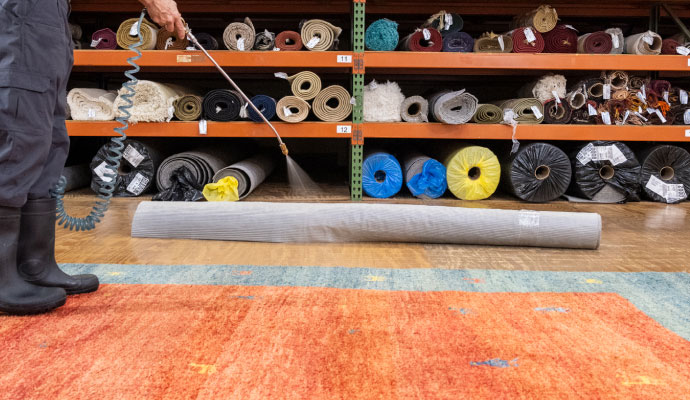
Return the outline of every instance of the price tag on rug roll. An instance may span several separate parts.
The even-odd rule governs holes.
[[[611,125],[611,120],[610,113],[607,111],[601,113],[602,121],[607,125]]]
[[[612,39],[613,47],[613,48],[617,49],[620,45],[620,41],[618,35],[611,33],[610,35]]]
[[[670,103],[669,98],[669,93],[668,91],[664,91],[663,96],[663,97],[665,101],[665,102]]]
[[[552,94],[557,104],[561,104],[561,101],[557,92],[557,91],[553,90],[555,91],[552,91]]]
[[[129,162],[136,169],[144,159],[145,157],[131,145],[128,145],[123,154],[123,158]]]
[[[275,74],[273,75],[277,78],[283,79],[287,80],[289,78],[287,74],[288,73],[282,72],[273,73]]]
[[[243,38],[241,38],[237,40],[237,49],[240,51],[245,51],[245,39]]]
[[[676,46],[676,52],[681,55],[686,56],[690,55],[690,48],[682,46],[678,46],[677,48]]]
[[[531,28],[525,28],[523,31],[528,42],[528,43],[532,43],[536,41],[536,37],[533,32]]]
[[[684,122],[686,125],[690,125],[690,110],[686,110],[684,114]]]
[[[643,41],[650,46],[652,46],[654,42],[654,40],[652,36],[650,35],[644,35],[643,37]]]
[[[634,114],[639,118],[643,120],[645,122],[646,122],[649,120],[643,116],[640,112],[635,112]]]
[[[597,111],[592,104],[589,104],[588,102],[588,112],[589,116],[595,116],[597,115]]]
[[[129,34],[131,36],[137,36],[137,32],[139,24],[139,22],[138,21],[134,23],[130,29]]]
[[[307,48],[311,49],[313,48],[320,42],[321,38],[314,36],[316,37],[312,37],[311,39],[306,45]]]
[[[98,46],[103,39],[104,38],[100,38],[96,40],[92,40],[90,47],[94,48]]]
[[[137,173],[135,177],[126,188],[127,191],[137,196],[141,194],[146,188],[150,180],[150,179],[146,177],[140,173]]]
[[[655,109],[655,112],[658,117],[662,123],[663,124],[667,122],[666,118],[664,117],[662,113],[659,109]]]
[[[444,15],[444,30],[449,30],[450,28],[453,24],[453,18],[452,14],[448,13],[447,13],[445,14]]]
[[[342,134],[351,134],[352,132],[352,126],[350,125],[337,125],[337,133]]]
[[[337,58],[337,63],[352,63],[352,56],[350,55],[338,55]]]
[[[283,109],[283,113],[285,117],[289,117],[293,115],[289,107],[284,107]]]
[[[499,35],[497,39],[500,47],[501,49],[501,51],[505,51],[505,45],[504,40],[502,35]]]
[[[622,121],[622,124],[625,124],[630,114],[630,111],[628,110],[626,110],[626,112]]]
[[[610,100],[611,98],[611,85],[609,84],[604,84],[603,87],[603,99],[606,100]]]
[[[423,33],[424,40],[428,40],[427,41],[431,39],[431,32],[427,29],[423,29],[422,33]]]
[[[88,118],[91,119],[96,117],[96,111],[93,109],[89,108],[87,111]]]
[[[679,92],[679,99],[681,104],[683,105],[687,105],[688,103],[688,92],[684,90],[681,89]]]
[[[541,111],[537,106],[531,106],[531,109],[534,115],[537,119],[539,119],[543,118],[543,115]]]
[[[637,95],[638,99],[644,103],[642,104],[646,104],[646,98],[642,93],[638,92]]]

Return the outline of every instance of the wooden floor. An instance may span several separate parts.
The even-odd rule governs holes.
[[[453,199],[433,200],[427,204],[481,208],[528,209],[544,211],[566,211],[599,212],[603,218],[602,244],[599,250],[566,250],[508,247],[366,243],[348,244],[285,244],[147,239],[134,239],[130,237],[131,221],[140,199],[115,199],[104,221],[92,232],[71,232],[59,228],[56,249],[58,261],[64,263],[177,264],[232,264],[298,266],[327,266],[401,268],[494,269],[592,271],[690,271],[690,201],[676,206],[648,202],[610,205],[573,203],[561,201],[545,204],[530,204],[510,199],[465,202]],[[300,201],[306,198],[289,194],[285,188],[268,186],[249,197],[248,201]],[[95,197],[91,195],[77,194],[69,196],[66,201],[69,212],[74,215],[85,215]],[[330,187],[319,195],[306,197],[307,201],[347,201],[349,196],[346,187]],[[425,203],[412,198],[382,201],[404,203]]]

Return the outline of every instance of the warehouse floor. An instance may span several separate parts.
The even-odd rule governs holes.
[[[450,198],[428,202],[426,204],[480,208],[528,209],[550,211],[599,212],[603,218],[602,244],[598,251],[474,246],[373,243],[323,244],[285,244],[145,239],[130,238],[131,221],[141,198],[118,198],[113,201],[111,210],[95,231],[87,233],[58,230],[56,250],[59,263],[96,263],[170,265],[205,265],[222,264],[292,266],[327,266],[395,268],[491,269],[636,272],[643,271],[690,271],[687,239],[690,235],[690,203],[671,205],[648,202],[604,205],[600,204],[575,204],[562,201],[545,204],[529,204],[506,198],[476,202],[465,202]],[[348,201],[349,195],[345,186],[325,187],[322,193],[312,196],[291,196],[286,186],[266,185],[251,196],[247,201]],[[70,214],[85,215],[95,197],[87,191],[67,196],[66,203]],[[419,199],[382,200],[388,202],[423,204]]]

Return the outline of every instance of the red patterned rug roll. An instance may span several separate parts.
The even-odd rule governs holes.
[[[552,30],[543,34],[545,45],[544,53],[577,53],[577,42],[578,36],[576,31],[567,25],[558,25]]]
[[[590,33],[583,35],[578,38],[578,52],[586,54],[610,54],[613,48],[613,42],[610,34],[603,31],[597,31],[599,32]]]
[[[285,31],[278,34],[275,41],[275,47],[283,51],[298,51],[302,49],[303,45],[300,33],[292,31]]]
[[[662,47],[661,54],[668,55],[676,55],[678,54],[676,50],[678,46],[681,46],[681,44],[675,40],[671,39],[664,39],[662,42]]]
[[[438,30],[431,28],[424,28],[413,33],[402,39],[400,46],[401,50],[419,52],[438,52],[442,51],[443,45],[443,40],[442,36]]]
[[[513,52],[518,53],[542,53],[545,48],[545,42],[541,33],[530,27],[523,27],[515,30],[510,33],[513,41]],[[529,31],[533,34],[528,39]]]

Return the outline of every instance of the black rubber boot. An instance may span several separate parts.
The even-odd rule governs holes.
[[[25,281],[18,273],[17,264],[17,252],[20,223],[20,208],[14,208],[0,207],[0,312],[19,315],[44,313],[64,305],[66,300],[66,292],[61,288],[53,288],[37,286]]]
[[[70,276],[61,270],[56,263],[55,256],[56,199],[41,199],[39,200],[29,200],[21,210],[21,225],[19,235],[19,242],[17,262],[19,273],[26,281],[36,285],[48,287],[59,287],[64,289],[68,295],[93,292],[99,288],[99,281],[97,277],[91,274]]]

